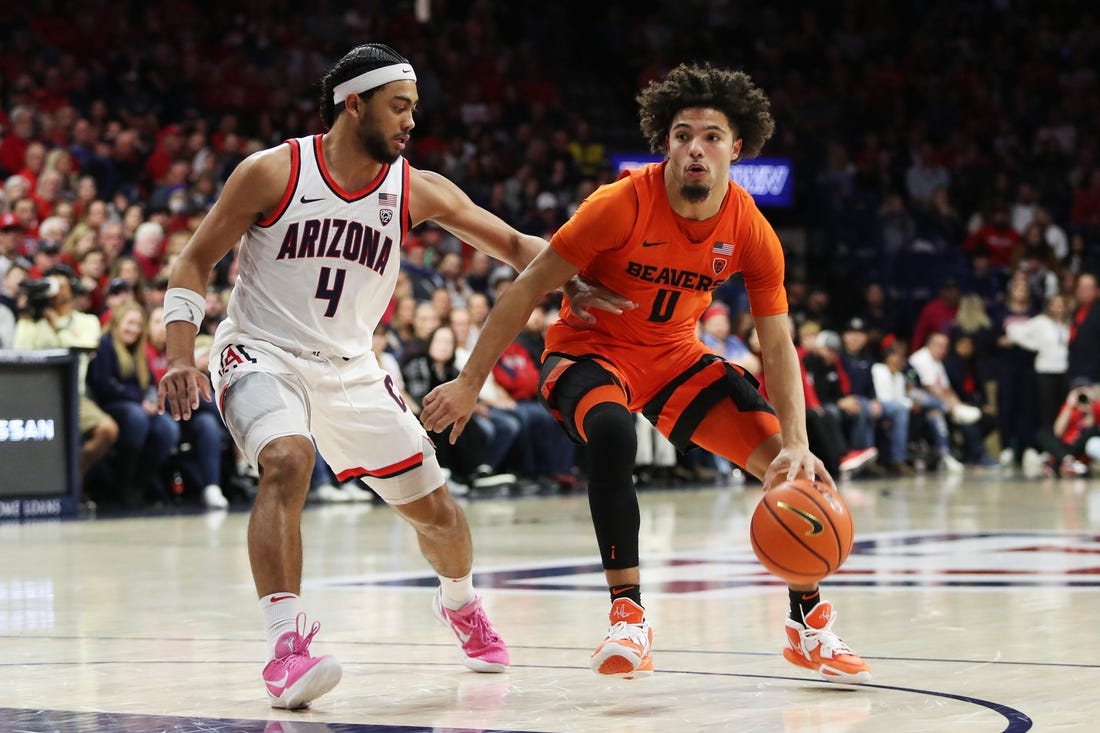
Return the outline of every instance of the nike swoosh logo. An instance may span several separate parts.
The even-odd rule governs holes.
[[[280,692],[284,689],[289,678],[289,672],[285,670],[281,680],[273,681],[265,680],[265,683],[268,687]]]
[[[662,245],[669,243],[666,241],[656,241],[652,242],[648,241],[643,241],[642,246],[645,247],[650,247]]]
[[[300,199],[300,203],[305,204],[312,203],[324,200],[324,197],[316,198],[311,198],[307,199],[304,195]]]
[[[455,632],[457,636],[463,644],[467,643],[471,638],[471,633],[463,633],[456,630]]]
[[[188,319],[190,323],[195,323],[195,316],[194,312],[192,308],[189,304],[186,304],[187,309],[188,313]]]
[[[412,69],[410,68],[406,68],[402,67],[401,70],[402,73],[411,73],[412,71]]]
[[[799,508],[790,505],[782,501],[776,501],[777,508],[785,509],[794,513],[810,524],[811,530],[806,532],[806,536],[815,536],[821,534],[823,530],[823,523],[815,516]]]
[[[270,603],[275,603],[280,601],[294,598],[294,595],[284,595],[280,596],[274,596],[270,599]]]

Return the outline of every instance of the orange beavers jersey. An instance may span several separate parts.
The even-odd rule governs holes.
[[[653,345],[696,339],[695,324],[712,300],[712,293],[738,271],[742,273],[752,313],[757,317],[787,313],[788,307],[784,285],[785,264],[782,248],[776,234],[745,190],[733,182],[717,215],[699,222],[679,216],[670,207],[663,180],[665,163],[655,163],[624,173],[617,182],[600,187],[583,202],[573,217],[556,232],[550,243],[556,252],[581,270],[580,274],[634,301],[639,307],[619,315],[594,310],[596,324],[587,324],[575,317],[566,299],[558,321],[547,334],[547,351],[568,351],[567,342],[580,337],[586,342],[603,333],[614,342]]]

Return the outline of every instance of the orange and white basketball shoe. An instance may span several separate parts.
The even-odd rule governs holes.
[[[817,672],[822,679],[836,683],[858,684],[870,681],[871,677],[869,665],[849,648],[831,629],[836,617],[830,602],[821,601],[804,618],[804,624],[788,618],[785,627],[787,642],[782,654],[791,663]]]
[[[611,625],[606,637],[595,650],[589,662],[594,673],[606,676],[617,677],[627,680],[650,675],[654,671],[651,651],[653,631],[644,618],[644,609],[628,598],[619,598],[613,602],[609,616]]]

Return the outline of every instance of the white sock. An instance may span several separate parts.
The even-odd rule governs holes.
[[[269,653],[273,653],[276,643],[281,635],[290,631],[297,631],[297,615],[301,611],[299,597],[292,593],[280,592],[263,597],[259,601],[265,618]]]
[[[443,605],[450,610],[459,610],[474,600],[476,596],[473,588],[472,571],[461,578],[449,578],[439,575],[441,587]]]
[[[1084,447],[1084,450],[1087,456],[1094,461],[1100,461],[1100,437],[1095,436],[1088,439]]]

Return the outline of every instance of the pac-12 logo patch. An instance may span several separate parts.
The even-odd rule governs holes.
[[[713,270],[716,275],[721,274],[725,270],[728,263],[728,260],[724,258],[717,258],[717,257],[712,260],[712,266]]]
[[[392,209],[384,208],[379,211],[380,220],[383,226],[388,225],[392,219],[393,213]]]

